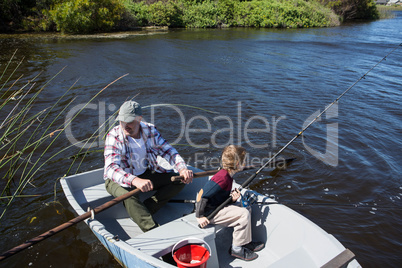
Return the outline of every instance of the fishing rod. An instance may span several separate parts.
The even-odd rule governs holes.
[[[239,187],[240,191],[248,186],[262,170],[266,167],[280,154],[291,144],[300,136],[315,122],[329,109],[336,103],[351,89],[359,82],[363,79],[377,66],[383,61],[391,54],[400,46],[402,46],[402,42],[393,49],[384,57],[379,61],[353,84],[343,92],[330,104],[320,113],[312,120],[296,135],[276,153],[263,165],[252,175]],[[211,214],[207,216],[207,219],[210,220],[225,206],[232,202],[232,198],[230,195],[225,201],[214,210]]]
[[[287,167],[290,163],[296,159],[297,158],[290,158],[286,159],[283,159],[273,162],[271,166],[275,167],[275,171],[277,169],[283,169]],[[216,170],[212,170],[194,173],[193,176],[195,178],[200,177],[204,177],[216,174],[219,170],[220,169]],[[171,179],[172,182],[182,181],[184,178],[184,176],[172,176]],[[248,166],[244,167],[242,171],[253,169],[257,169],[261,167],[260,166],[256,166],[250,165],[252,166]]]

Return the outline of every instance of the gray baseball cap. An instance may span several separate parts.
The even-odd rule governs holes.
[[[142,110],[140,104],[134,101],[125,101],[120,108],[116,121],[122,121],[128,123],[134,121],[136,116],[142,116]]]

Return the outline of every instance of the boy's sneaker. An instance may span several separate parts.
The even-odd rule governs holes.
[[[256,253],[249,249],[243,246],[239,252],[235,251],[231,248],[230,249],[230,255],[237,258],[247,261],[251,261],[259,257],[258,256]]]
[[[254,252],[257,252],[263,249],[265,245],[263,242],[251,242],[243,246],[250,250]]]

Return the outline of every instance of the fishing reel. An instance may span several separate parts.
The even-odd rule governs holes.
[[[257,195],[255,193],[250,191],[246,191],[244,195],[241,195],[241,200],[242,206],[247,208],[254,204],[258,199]]]

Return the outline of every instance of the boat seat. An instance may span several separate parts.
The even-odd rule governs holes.
[[[105,184],[101,183],[84,189],[81,193],[75,193],[76,198],[85,212],[89,207],[92,209],[105,203],[112,200],[114,197],[109,194],[105,189]],[[109,213],[100,213],[96,215],[96,219],[100,220],[106,217],[109,218],[121,219],[122,218],[129,218],[128,214],[122,202],[120,202],[107,210]]]
[[[211,256],[208,262],[208,266],[213,267],[218,267],[213,264],[218,264],[218,260],[216,252],[215,240],[215,226],[210,226],[200,229],[194,214],[190,214],[183,217],[172,221],[152,230],[125,241],[129,245],[145,253],[158,258],[171,253],[173,248],[178,242],[182,241],[183,242],[177,245],[176,249],[190,242],[195,244],[199,240],[189,238],[197,238],[205,241],[211,249]]]

